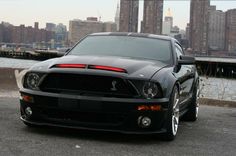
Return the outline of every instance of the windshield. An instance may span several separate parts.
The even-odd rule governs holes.
[[[73,48],[69,54],[70,55],[86,55],[107,56],[116,56],[133,58],[144,59],[148,59],[161,61],[167,63],[169,63],[171,59],[171,42],[167,40],[156,39],[152,38],[137,37],[127,36],[88,36]]]

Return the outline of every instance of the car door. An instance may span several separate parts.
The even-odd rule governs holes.
[[[191,91],[194,80],[194,66],[192,65],[179,65],[178,63],[177,67],[178,69],[176,75],[180,83],[180,105],[180,109],[184,109],[187,105],[187,103],[186,103],[191,97]],[[176,59],[179,60],[184,54],[182,49],[180,45],[176,43],[175,43]]]

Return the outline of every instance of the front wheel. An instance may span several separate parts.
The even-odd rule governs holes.
[[[178,88],[176,85],[173,89],[170,100],[169,109],[167,119],[166,128],[167,132],[164,134],[163,139],[169,141],[174,140],[177,134],[179,123],[179,93]]]
[[[37,127],[37,126],[24,121],[22,122],[28,127],[32,128]]]

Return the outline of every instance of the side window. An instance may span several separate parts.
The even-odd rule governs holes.
[[[180,56],[184,55],[183,54],[182,48],[177,44],[175,44],[175,48],[178,60],[180,57]]]

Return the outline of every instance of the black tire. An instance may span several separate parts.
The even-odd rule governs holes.
[[[31,128],[36,127],[38,127],[36,125],[28,123],[28,122],[23,121],[23,122],[26,126]]]
[[[170,99],[169,107],[167,116],[166,127],[167,132],[163,134],[163,135],[162,139],[166,141],[170,141],[174,140],[177,134],[177,133],[179,122],[179,91],[177,86],[176,85],[173,89]],[[176,119],[173,118],[176,112]],[[173,124],[176,122],[174,122],[176,120],[177,125]],[[176,125],[177,127],[175,127]]]
[[[193,94],[189,107],[188,111],[184,115],[182,119],[186,121],[196,121],[198,118],[199,102],[199,84],[197,81],[195,88],[194,86]]]

